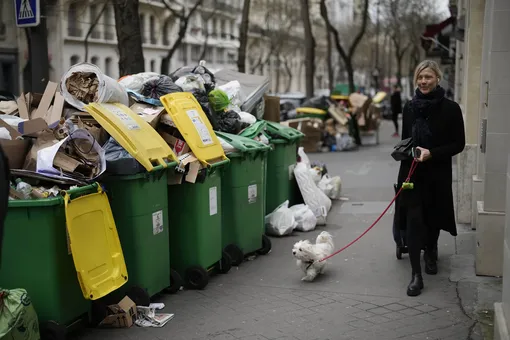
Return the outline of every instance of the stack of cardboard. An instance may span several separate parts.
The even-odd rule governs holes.
[[[315,118],[300,118],[282,122],[282,124],[296,129],[300,131],[305,134],[305,137],[301,140],[300,144],[304,149],[305,152],[312,153],[319,151],[321,147],[322,143],[323,135],[324,123],[321,119]]]

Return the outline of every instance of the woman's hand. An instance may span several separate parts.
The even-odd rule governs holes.
[[[421,147],[416,147],[416,149],[420,150],[420,156],[414,159],[417,161],[420,162],[424,162],[431,158],[431,154],[429,150]]]

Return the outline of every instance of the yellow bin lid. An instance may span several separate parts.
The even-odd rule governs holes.
[[[145,121],[128,107],[119,103],[112,104],[108,103],[92,103],[85,106],[85,110],[90,113],[101,126],[149,172],[153,170],[157,164],[167,167],[167,162],[173,162],[178,160],[170,147],[158,133]]]
[[[123,254],[115,223],[107,196],[98,184],[98,192],[71,200],[69,194],[65,194],[65,211],[70,247],[82,292],[86,299],[95,300],[105,296],[125,284],[129,280]]]
[[[197,100],[192,93],[186,92],[176,92],[160,97],[160,99],[171,118],[195,156],[201,163],[207,165],[226,160],[227,158],[219,140],[214,132],[210,123]]]

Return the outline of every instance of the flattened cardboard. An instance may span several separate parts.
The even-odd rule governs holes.
[[[29,149],[31,142],[29,139],[17,139],[18,137],[22,137],[20,133],[3,120],[0,120],[0,127],[6,128],[9,132],[12,140],[7,140],[1,139],[0,144],[9,162],[9,167],[12,169],[20,169],[23,167],[24,161]]]
[[[23,92],[17,100],[18,110],[20,118],[25,119],[30,119],[27,102],[26,100],[26,96]]]
[[[48,83],[45,90],[41,100],[37,108],[37,109],[31,118],[33,119],[40,118],[44,118],[48,115],[48,111],[52,101],[57,89],[58,85],[57,83],[49,82]]]
[[[18,125],[18,130],[21,134],[25,136],[29,136],[33,135],[38,132],[48,129],[48,125],[44,119],[42,118],[36,118],[28,121],[20,122]]]
[[[62,116],[65,102],[64,97],[59,93],[61,92],[56,92],[55,95],[54,104],[52,107],[51,111],[49,111],[45,119],[46,123],[49,125],[47,126],[53,126],[54,124],[59,122]]]
[[[159,132],[162,137],[173,150],[176,155],[176,156],[180,156],[189,152],[190,148],[189,147],[185,141],[180,139],[165,132],[159,131],[161,132]]]

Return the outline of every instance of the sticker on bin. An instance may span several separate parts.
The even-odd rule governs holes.
[[[128,130],[139,130],[141,126],[137,124],[136,121],[127,114],[114,105],[110,104],[104,104],[102,105],[106,108],[114,115],[126,126]]]
[[[257,199],[257,185],[255,184],[248,186],[248,202],[249,204],[256,203]]]
[[[203,122],[197,110],[188,110],[187,113],[188,116],[195,127],[199,136],[201,140],[204,145],[208,145],[213,144],[212,136],[211,135],[208,130],[206,125]]]
[[[161,209],[160,211],[154,212],[152,215],[153,235],[155,235],[159,234],[163,232],[163,212]]]
[[[216,215],[218,213],[217,200],[217,187],[213,187],[209,188],[209,208],[210,216]]]

